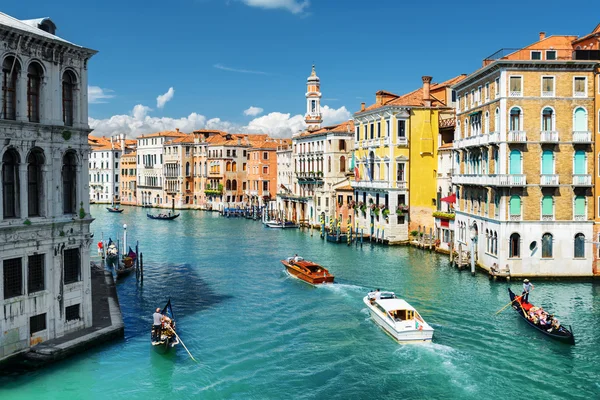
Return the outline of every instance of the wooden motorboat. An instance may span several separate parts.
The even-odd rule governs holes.
[[[286,260],[281,260],[282,264],[286,267],[287,272],[292,276],[313,285],[330,284],[334,282],[334,276],[330,274],[328,270],[321,265],[305,260],[298,256],[296,262],[293,257],[290,257]]]
[[[419,314],[409,303],[402,299],[397,298],[393,292],[381,292],[377,291],[368,293],[362,300],[368,308],[372,318],[386,333],[399,342],[416,342],[431,341],[433,336],[434,330]]]
[[[151,215],[152,214],[147,214],[147,217],[151,219],[160,220],[173,220],[178,217],[180,216],[180,214],[168,215],[159,214],[155,216]]]
[[[107,207],[108,212],[115,213],[121,213],[125,210],[123,209],[112,207]]]
[[[169,319],[171,323],[163,321],[160,332],[155,332],[151,329],[151,346],[157,351],[161,353],[167,353],[179,343],[177,336],[175,332],[176,328],[175,320],[174,318],[170,299],[160,313]]]
[[[529,314],[532,309],[536,309],[543,311],[541,308],[536,307],[532,304],[522,300],[521,296],[516,296],[509,287],[508,289],[509,295],[512,305],[512,307],[522,319],[526,321],[530,326],[536,329],[540,332],[556,340],[571,344],[576,344],[571,330],[555,322],[554,325],[551,323],[544,326],[541,326],[539,322],[536,323],[535,319],[531,318]],[[532,314],[536,314],[533,311]]]

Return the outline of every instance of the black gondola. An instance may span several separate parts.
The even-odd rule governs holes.
[[[112,207],[107,207],[107,210],[112,213],[122,213],[124,210],[125,209],[121,209]]]
[[[175,333],[176,326],[175,321],[172,310],[171,303],[170,298],[169,300],[163,309],[162,309],[161,313],[171,319],[171,328],[162,328],[160,332],[154,332],[153,327],[151,330],[151,343],[153,348],[157,351],[161,353],[166,353],[168,352],[179,343],[178,339]]]
[[[172,220],[180,216],[180,214],[170,215],[160,215],[154,216],[150,214],[147,214],[147,217],[151,219],[162,220]]]
[[[521,296],[516,296],[509,287],[508,289],[509,295],[513,309],[531,326],[535,328],[542,333],[556,340],[571,344],[575,344],[574,336],[570,330],[561,325],[558,329],[552,328],[547,329],[535,323],[528,318],[526,308],[533,306],[531,303],[525,303],[525,307],[521,302]]]

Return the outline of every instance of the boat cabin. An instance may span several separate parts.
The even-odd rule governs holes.
[[[414,320],[416,312],[414,308],[404,300],[395,298],[389,299],[381,299],[375,302],[374,306],[380,311],[395,321],[407,321]]]
[[[309,261],[301,260],[302,261],[294,262],[294,264],[298,266],[306,269],[312,273],[319,273],[324,272],[324,270],[322,266],[318,264],[313,263]]]

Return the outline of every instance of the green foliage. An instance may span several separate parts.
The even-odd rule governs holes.
[[[64,237],[65,235],[65,233],[62,229],[59,233],[59,236]]]
[[[455,218],[455,213],[451,213],[439,211],[435,211],[434,213],[433,211],[433,217],[437,218],[441,218],[445,219],[454,220]]]
[[[22,223],[25,225],[31,225],[31,221],[28,219],[27,219]]]
[[[410,232],[410,235],[414,237],[416,237],[418,235],[418,231],[416,230],[414,230]]]
[[[80,205],[81,206],[79,210],[79,215],[80,219],[84,219],[86,214],[84,209],[83,206],[83,202],[81,202]]]

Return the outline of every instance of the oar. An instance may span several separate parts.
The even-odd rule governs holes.
[[[515,301],[518,296],[515,295],[515,298],[512,300],[507,304],[495,313],[495,315],[497,315],[509,306]],[[531,290],[532,291],[534,288],[531,289]]]
[[[193,361],[197,363],[197,361],[192,355],[185,345],[184,343],[177,334],[172,328],[170,328],[171,332],[173,332],[179,341],[183,346],[184,348],[187,352]]]

